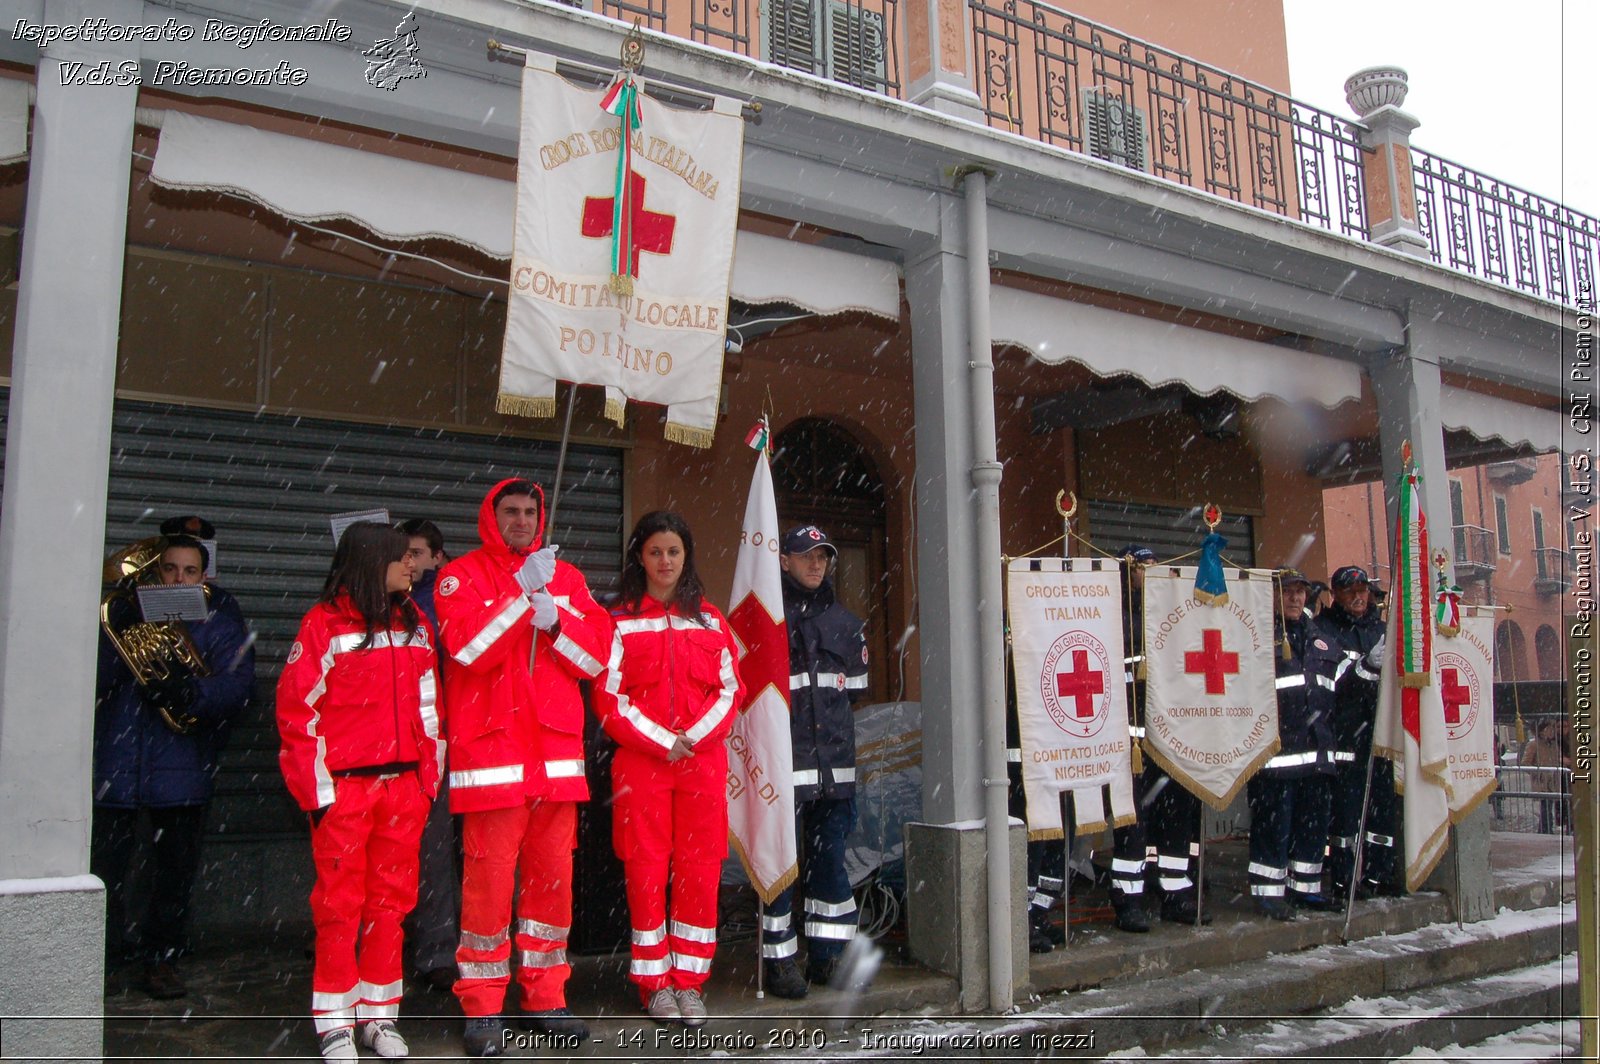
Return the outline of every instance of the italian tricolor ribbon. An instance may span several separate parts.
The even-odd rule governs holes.
[[[603,95],[600,104],[603,111],[619,118],[621,133],[613,195],[611,270],[611,288],[620,295],[632,295],[635,275],[634,237],[632,225],[635,214],[633,168],[633,134],[640,130],[642,124],[639,103],[639,85],[630,70],[618,73]]]
[[[1408,452],[1398,486],[1398,509],[1396,526],[1394,599],[1391,605],[1397,619],[1396,662],[1402,689],[1427,687],[1431,681],[1432,627],[1429,606],[1428,562],[1429,558],[1427,524],[1421,503],[1420,478]],[[1408,722],[1407,731],[1414,730]]]

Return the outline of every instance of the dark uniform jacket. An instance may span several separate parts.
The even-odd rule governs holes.
[[[254,646],[235,598],[220,587],[211,584],[208,620],[187,625],[191,637],[211,675],[189,679],[194,702],[186,708],[200,722],[185,736],[173,732],[165,723],[103,631],[100,637],[94,752],[94,803],[117,808],[190,806],[205,803],[211,798],[218,760],[232,722],[250,698],[255,672]],[[126,623],[138,609],[132,604],[119,601],[113,623]]]
[[[868,659],[862,621],[836,601],[831,579],[809,592],[784,573],[783,590],[790,654],[791,728],[796,802],[853,796],[855,788],[855,736],[851,703],[868,685]]]
[[[1335,673],[1336,695],[1333,723],[1334,739],[1340,755],[1356,755],[1370,748],[1379,687],[1379,672],[1366,668],[1365,657],[1384,636],[1384,624],[1372,608],[1360,617],[1354,617],[1335,604],[1322,611],[1313,622],[1313,631],[1342,654]]]
[[[1279,618],[1277,625],[1276,682],[1279,717],[1280,751],[1262,769],[1280,778],[1295,778],[1334,771],[1333,718],[1336,686],[1334,678],[1345,655],[1322,634],[1313,631],[1313,625],[1302,616],[1291,619]]]

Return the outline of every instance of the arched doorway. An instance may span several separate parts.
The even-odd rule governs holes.
[[[1518,624],[1513,621],[1504,621],[1496,628],[1496,652],[1495,671],[1498,680],[1504,682],[1519,682],[1537,678],[1530,675],[1526,653],[1526,640]]]
[[[1559,635],[1553,626],[1546,624],[1540,626],[1536,633],[1535,648],[1538,665],[1538,679],[1545,681],[1558,681],[1563,679],[1563,662]]]
[[[887,633],[887,493],[876,463],[861,442],[845,428],[826,418],[802,418],[777,434],[773,454],[773,476],[781,529],[811,522],[823,529],[838,548],[839,562],[834,584],[840,601],[865,621],[868,651],[873,661],[866,701],[886,701],[896,689],[888,674]]]

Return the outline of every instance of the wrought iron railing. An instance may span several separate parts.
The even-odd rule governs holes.
[[[580,1],[571,5],[630,21],[636,19],[649,28],[896,97],[901,91],[899,0],[669,0],[597,0],[592,4]]]
[[[987,124],[1113,161],[1202,190],[1363,239],[1368,235],[1359,123],[1300,103],[1281,93],[1034,0],[969,0],[979,94]]]
[[[1593,302],[1600,234],[1600,220],[1413,147],[1411,153],[1419,226],[1428,241],[1432,259],[1444,265],[1560,303],[1575,305],[1581,296]]]
[[[1486,576],[1494,572],[1497,566],[1497,555],[1493,531],[1485,527],[1467,524],[1453,525],[1453,535],[1455,555],[1454,562],[1455,572],[1458,579],[1467,580]]]
[[[1569,574],[1570,570],[1570,559],[1567,551],[1558,547],[1543,547],[1535,549],[1536,570],[1535,579],[1535,590],[1545,594],[1568,590],[1571,586]]]

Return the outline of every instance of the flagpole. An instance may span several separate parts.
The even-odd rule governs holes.
[[[548,535],[553,537],[555,533],[555,517],[561,493],[561,487],[568,450],[577,391],[577,384],[569,384],[569,392],[552,491],[552,496],[545,522]]]
[[[1354,843],[1354,857],[1346,901],[1345,919],[1341,935],[1341,944],[1348,944],[1356,890],[1361,878],[1368,811],[1373,778],[1373,762],[1378,753],[1369,746],[1365,782],[1358,828]]]

